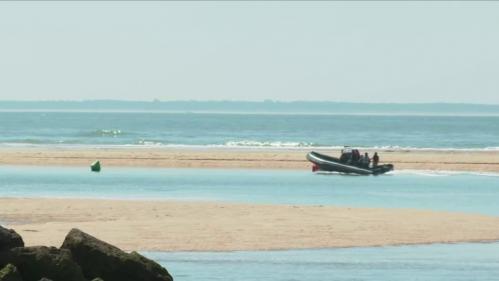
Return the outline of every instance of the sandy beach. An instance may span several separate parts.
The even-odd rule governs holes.
[[[87,166],[92,162],[99,159],[104,166],[119,166],[181,168],[244,168],[267,169],[310,169],[311,165],[305,158],[306,153],[311,149],[253,149],[231,148],[224,149],[212,148],[149,148],[66,148],[62,147],[54,148],[26,147],[22,148],[2,147],[0,151],[0,164],[29,165],[74,165]],[[460,171],[499,172],[499,151],[437,151],[409,150],[405,151],[379,150],[381,162],[394,164],[397,170],[405,169],[428,170]],[[340,151],[334,150],[316,150],[331,155],[339,155]],[[374,151],[367,151],[372,155]]]
[[[479,215],[404,209],[348,208],[322,206],[262,205],[202,202],[153,201],[88,200],[84,199],[10,199],[2,198],[0,202],[1,219],[23,236],[27,245],[35,245],[42,244],[60,246],[65,235],[71,228],[76,227],[127,250],[157,250],[166,251],[191,250],[208,251],[286,249],[396,245],[403,244],[448,243],[471,241],[499,241],[499,218]]]
[[[24,199],[2,198],[0,202],[0,221],[19,232],[29,245],[45,244],[59,246],[65,235],[71,228],[76,227],[127,250],[194,251],[218,251],[347,247],[485,241],[499,241],[499,218],[480,215],[405,209],[352,208],[327,206],[303,206],[240,204],[212,202],[100,200],[80,199]],[[66,165],[87,166],[95,160],[100,160],[104,166],[162,167],[167,168],[240,168],[263,169],[310,169],[311,164],[304,159],[308,150],[282,149],[208,149],[178,148],[174,149],[156,148],[0,148],[0,164],[17,165]],[[499,152],[453,151],[379,151],[383,162],[394,163],[397,169],[499,172]],[[320,152],[337,155],[340,151],[324,150]]]

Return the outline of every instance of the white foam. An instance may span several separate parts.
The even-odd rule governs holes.
[[[388,172],[387,174],[396,175],[405,175],[409,174],[409,175],[432,176],[443,176],[464,175],[469,175],[486,176],[499,177],[499,173],[486,172],[464,171],[460,171],[438,170],[439,171],[431,170],[418,170],[407,169],[403,170],[396,170]]]
[[[240,146],[247,147],[282,147],[286,148],[295,147],[313,147],[314,145],[313,143],[301,142],[296,142],[274,141],[261,141],[247,140],[243,140],[241,141],[229,141],[224,144],[224,146],[233,147],[242,147]]]
[[[465,148],[443,147],[427,147],[395,146],[375,146],[373,147],[358,147],[361,149],[377,150],[388,151],[443,151],[469,151],[473,152],[474,151],[499,151],[499,147],[495,147],[475,148]]]
[[[59,142],[57,143],[39,143],[17,142],[8,142],[0,143],[0,147],[31,147],[54,148],[182,148],[207,149],[214,148],[221,149],[225,148],[250,149],[259,149],[263,150],[268,149],[291,149],[304,150],[308,151],[313,149],[326,150],[339,150],[344,148],[344,146],[335,146],[319,145],[314,143],[304,142],[270,141],[240,140],[242,141],[228,141],[223,144],[184,144],[164,143],[160,141],[156,141],[141,139],[133,144],[80,144]],[[459,151],[466,152],[495,151],[499,151],[499,147],[471,148],[440,148],[391,146],[353,146],[361,150],[394,151],[432,151],[437,152],[441,151],[446,152]]]

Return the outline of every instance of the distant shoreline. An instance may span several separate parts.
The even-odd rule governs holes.
[[[45,109],[6,109],[0,108],[0,113],[90,113],[107,113],[112,114],[116,113],[125,114],[194,114],[233,115],[266,115],[270,116],[275,115],[321,116],[381,116],[428,117],[499,117],[499,112],[484,113],[476,112],[449,112],[445,113],[431,112],[336,112],[327,112],[287,111],[231,111],[225,110],[221,111],[211,110],[158,110],[136,109],[49,109],[51,108]]]
[[[77,148],[71,147],[64,148],[58,147],[10,147],[0,146],[0,165],[38,165],[42,166],[53,165],[89,166],[94,160],[100,160],[104,167],[109,166],[144,167],[181,168],[229,168],[268,169],[286,169],[309,170],[311,165],[305,158],[306,153],[313,150],[332,155],[339,155],[339,149],[295,148],[291,149],[281,148],[256,148],[252,149],[235,147],[231,148],[195,148],[189,147],[181,148],[131,147],[127,148],[111,147],[102,147],[98,148],[86,147]],[[444,171],[499,172],[499,151],[495,150],[485,151],[468,151],[454,150],[446,151],[402,150],[398,151],[378,149],[374,150],[364,150],[372,155],[374,151],[379,151],[381,158],[381,162],[395,164],[395,170],[427,170]]]
[[[448,103],[370,103],[323,101],[276,101],[272,100],[260,101],[242,101],[220,100],[192,101],[185,100],[165,101],[156,100],[148,101],[104,100],[62,101],[30,101],[0,100],[0,111],[6,112],[13,111],[30,111],[103,112],[125,112],[202,113],[254,114],[300,114],[371,115],[422,115],[453,116],[457,115],[484,116],[499,116],[499,104]]]

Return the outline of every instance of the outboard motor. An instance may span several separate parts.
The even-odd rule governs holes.
[[[319,170],[319,168],[317,164],[313,163],[312,168],[312,172],[315,172]]]

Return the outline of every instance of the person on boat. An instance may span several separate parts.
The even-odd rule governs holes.
[[[373,156],[373,167],[377,167],[379,162],[379,157],[376,151]]]
[[[370,162],[371,161],[367,152],[362,156],[361,166],[365,168],[369,168]]]
[[[357,166],[361,167],[362,168],[366,167],[365,166],[366,161],[366,157],[363,155],[361,155],[359,159],[359,162]]]
[[[360,153],[357,149],[353,149],[355,150],[352,150],[352,164],[354,164],[354,165],[359,163],[360,157]]]
[[[361,159],[359,163],[359,166],[362,168],[368,169],[370,164],[370,160],[371,161],[367,153],[363,154],[365,155],[361,155]]]

